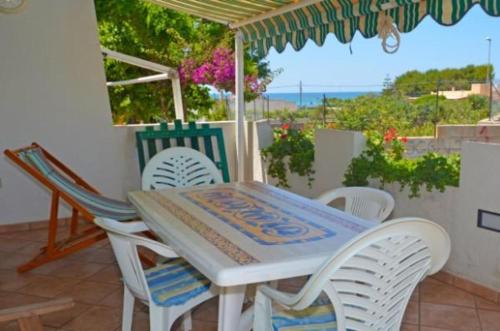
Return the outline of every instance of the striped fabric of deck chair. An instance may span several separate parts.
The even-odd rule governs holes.
[[[31,175],[52,192],[52,197],[49,221],[48,245],[42,248],[39,254],[29,262],[18,267],[18,272],[24,272],[88,247],[100,240],[106,238],[106,233],[92,223],[95,217],[106,217],[121,221],[134,219],[138,216],[134,207],[128,203],[101,196],[99,192],[44,149],[39,145],[34,143],[30,146],[15,150],[5,150],[5,155]],[[61,200],[67,203],[72,208],[72,213],[69,230],[69,237],[60,241],[56,240],[58,225],[58,213]],[[92,224],[80,232],[78,228],[80,218]]]

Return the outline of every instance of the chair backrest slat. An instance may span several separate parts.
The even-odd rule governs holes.
[[[224,141],[223,132],[221,128],[211,128],[208,123],[197,126],[195,122],[189,122],[187,127],[183,127],[183,123],[179,120],[174,121],[174,128],[169,129],[167,123],[161,123],[159,129],[155,129],[153,126],[149,126],[143,131],[136,131],[136,141],[141,175],[148,161],[159,152],[158,149],[159,145],[156,141],[161,140],[161,149],[165,149],[176,146],[179,147],[190,147],[205,154],[209,159],[213,161],[221,172],[224,182],[230,182],[229,170]],[[213,138],[216,142],[216,148],[214,148]],[[200,149],[203,145],[203,151]]]
[[[182,122],[179,120],[175,120],[174,123],[175,130],[176,134],[176,138],[177,146],[180,147],[184,147],[185,145],[185,143],[183,137],[183,131]]]
[[[205,155],[200,152],[190,148],[184,147],[174,147],[161,151],[150,160],[143,171],[142,180],[142,190],[155,190],[176,187],[187,187],[200,185],[219,184],[223,182],[222,176],[219,170],[213,162]]]
[[[318,201],[327,204],[338,199],[345,199],[345,206],[344,211],[364,219],[379,222],[384,221],[390,214],[393,211],[395,203],[393,197],[387,192],[368,187],[344,187],[326,192],[317,198]]]
[[[199,143],[197,137],[191,137],[191,148],[195,149],[195,150],[199,151]],[[196,130],[196,123],[194,122],[189,122],[188,124],[189,130],[193,130],[192,131]]]
[[[294,299],[293,309],[300,310],[307,308],[324,292],[335,308],[338,330],[399,330],[408,301],[414,289],[423,278],[440,270],[448,259],[450,252],[450,239],[444,229],[435,223],[423,219],[413,218],[405,218],[387,222],[360,235],[342,248],[313,275]]]
[[[162,144],[162,148],[165,149],[170,148],[171,146],[170,140],[166,138],[162,138],[164,139],[161,139]],[[164,122],[163,122],[161,123],[160,124],[160,130],[163,131],[168,131],[168,124]]]

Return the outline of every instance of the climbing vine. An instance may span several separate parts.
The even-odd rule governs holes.
[[[295,128],[292,123],[286,123],[274,130],[274,143],[261,152],[264,160],[268,162],[268,175],[278,180],[278,186],[290,188],[287,177],[287,168],[291,173],[295,173],[300,176],[307,177],[309,188],[312,185],[314,172],[313,166],[314,160],[314,146],[311,132]]]

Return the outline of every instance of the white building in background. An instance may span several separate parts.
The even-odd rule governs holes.
[[[438,94],[445,97],[447,99],[453,100],[464,99],[472,95],[489,96],[489,88],[488,84],[484,83],[473,83],[470,90],[457,90],[439,91]],[[436,94],[435,92],[431,92],[432,96]],[[500,99],[500,96],[497,95],[496,98]],[[495,99],[496,93],[493,93]]]

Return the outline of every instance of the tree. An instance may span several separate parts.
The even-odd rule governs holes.
[[[233,43],[233,33],[224,25],[211,22],[159,6],[143,0],[95,0],[100,42],[104,47],[171,67],[178,68],[186,58],[193,59],[196,63],[201,63],[209,58],[215,49],[222,47],[231,48]],[[111,101],[114,123],[156,122],[160,120],[170,120],[174,118],[174,110],[171,85],[170,81],[161,81],[153,83],[110,88],[109,92]],[[210,96],[210,90],[207,86],[191,83],[183,85],[184,104],[190,119],[194,119],[207,116],[215,103]],[[147,70],[131,66],[112,60],[105,60],[105,69],[108,80],[124,80],[152,74]],[[249,53],[247,57],[248,67],[258,67],[258,78],[264,78],[270,74],[267,63]]]
[[[394,84],[396,90],[406,96],[417,97],[434,92],[438,83],[441,90],[467,90],[471,88],[471,82],[484,83],[487,79],[488,64],[479,66],[469,65],[463,68],[452,68],[440,70],[432,69],[425,72],[415,71],[417,70],[409,71],[395,79]],[[494,76],[494,67],[490,66],[490,74],[493,79]]]

